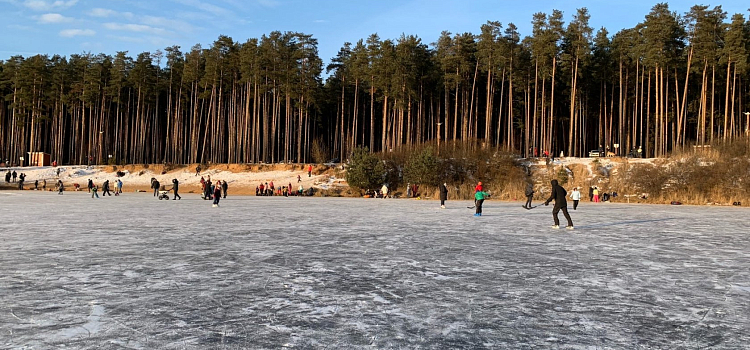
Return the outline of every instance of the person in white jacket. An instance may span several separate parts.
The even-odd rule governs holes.
[[[573,201],[573,209],[576,210],[578,203],[579,203],[581,194],[580,193],[578,187],[574,188],[570,195],[570,197]]]

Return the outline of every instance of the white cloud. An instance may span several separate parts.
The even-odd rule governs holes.
[[[66,29],[59,32],[59,35],[63,37],[87,36],[92,36],[96,34],[96,32],[90,29]]]
[[[148,25],[128,23],[129,24],[115,23],[105,23],[104,26],[105,28],[116,31],[125,31],[146,33],[150,33],[156,35],[163,35],[171,33],[163,28],[153,27]]]
[[[106,18],[111,17],[120,17],[128,19],[132,19],[134,17],[133,13],[129,12],[118,12],[110,9],[100,8],[94,8],[87,12],[88,15],[94,17]]]
[[[44,24],[62,23],[71,22],[73,19],[69,17],[66,17],[60,14],[56,13],[48,13],[42,15],[38,17],[38,22]]]
[[[175,2],[185,5],[194,7],[217,16],[222,16],[230,14],[231,12],[222,7],[211,4],[198,0],[172,0]]]
[[[184,21],[178,20],[174,20],[162,17],[148,16],[142,16],[140,19],[141,23],[152,26],[160,26],[167,27],[175,31],[182,32],[193,32],[193,26],[188,23]]]
[[[102,17],[104,18],[112,16],[116,14],[117,12],[113,10],[109,9],[99,8],[95,8],[90,10],[88,13],[90,16],[97,17]]]
[[[7,28],[15,30],[28,31],[32,30],[33,28],[29,26],[14,24],[9,24],[11,25],[7,25]]]
[[[23,3],[23,5],[33,10],[38,11],[50,11],[56,9],[62,9],[69,8],[75,5],[79,0],[69,0],[65,1],[61,0],[54,1],[36,0],[28,0]]]

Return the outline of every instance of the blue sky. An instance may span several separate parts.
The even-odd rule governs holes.
[[[591,15],[590,25],[596,29],[603,26],[612,34],[623,28],[632,27],[641,21],[656,1],[633,0],[629,1],[580,1],[402,0],[361,1],[357,0],[119,0],[0,0],[0,61],[16,54],[30,56],[38,53],[67,55],[85,52],[113,54],[117,51],[128,51],[133,57],[144,51],[153,51],[178,44],[184,52],[197,43],[207,48],[221,33],[241,42],[276,30],[302,32],[313,35],[319,42],[319,55],[327,64],[346,41],[353,42],[377,32],[381,38],[398,38],[402,33],[418,35],[427,44],[434,42],[442,31],[478,33],[480,26],[489,20],[517,24],[522,36],[530,35],[532,14],[536,12],[550,13],[554,9],[563,10],[567,23],[578,7],[587,7]],[[728,14],[741,13],[747,17],[750,2],[731,0],[720,4]],[[697,2],[670,2],[670,9],[682,14]]]

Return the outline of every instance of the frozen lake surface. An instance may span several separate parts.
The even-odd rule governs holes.
[[[468,202],[448,201],[448,209],[441,210],[437,201],[325,198],[229,197],[217,209],[193,194],[184,194],[181,201],[160,201],[148,194],[131,194],[94,200],[84,193],[52,193],[4,191],[0,195],[0,349],[280,349],[439,349],[554,348],[577,349],[697,348],[738,349],[750,345],[750,233],[747,208],[598,204],[583,203],[572,215],[577,230],[552,230],[551,206],[525,211],[520,203],[486,202],[483,217],[473,217]]]

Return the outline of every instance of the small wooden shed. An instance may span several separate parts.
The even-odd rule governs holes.
[[[51,154],[42,152],[27,152],[29,156],[29,161],[28,166],[47,166],[51,165]]]

